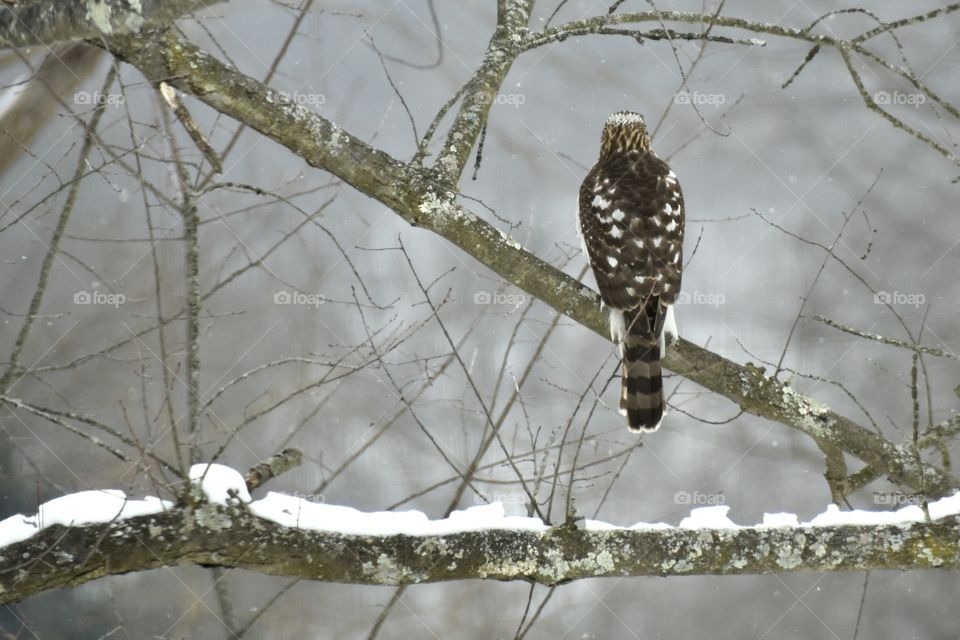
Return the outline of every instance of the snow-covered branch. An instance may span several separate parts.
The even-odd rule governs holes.
[[[960,494],[929,504],[929,521],[918,505],[892,512],[839,511],[833,506],[809,522],[799,523],[794,514],[767,514],[762,525],[741,527],[726,519],[727,506],[696,509],[676,527],[661,523],[641,523],[625,528],[591,520],[552,528],[535,518],[505,516],[500,502],[453,513],[448,519],[432,521],[420,512],[361,513],[351,508],[314,503],[276,492],[251,502],[240,473],[226,467],[197,465],[190,473],[203,495],[194,505],[173,505],[156,499],[128,500],[118,491],[88,491],[59,498],[43,505],[36,517],[15,516],[0,523],[0,605],[58,587],[74,586],[108,575],[188,564],[237,568],[303,579],[378,585],[402,585],[460,579],[526,580],[551,585],[588,577],[716,574],[883,569],[960,568]]]

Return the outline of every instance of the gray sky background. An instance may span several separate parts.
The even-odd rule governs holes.
[[[779,88],[807,55],[807,45],[762,35],[766,48],[710,43],[684,89],[701,113],[675,97],[700,43],[645,42],[610,35],[574,38],[524,54],[512,69],[491,112],[479,175],[460,184],[469,209],[514,236],[524,247],[576,276],[584,264],[575,230],[576,190],[597,154],[600,128],[609,113],[623,108],[642,112],[657,132],[652,145],[681,178],[687,207],[686,267],[677,319],[682,336],[737,362],[778,361],[805,296],[810,296],[783,360],[786,368],[838,381],[866,407],[884,436],[900,442],[911,434],[910,353],[858,339],[808,319],[817,313],[870,332],[907,340],[902,327],[853,274],[831,260],[812,289],[825,252],[771,227],[756,212],[806,240],[829,245],[860,200],[834,253],[873,289],[891,294],[904,321],[929,346],[958,351],[960,222],[956,212],[958,167],[865,108],[838,54],[824,49],[787,90]],[[317,221],[340,243],[374,300],[387,308],[362,308],[370,327],[398,335],[430,315],[397,243],[401,239],[436,303],[449,294],[440,316],[457,341],[476,323],[460,352],[488,402],[497,393],[496,415],[554,316],[535,301],[504,364],[504,353],[526,298],[440,237],[410,227],[380,204],[331,179],[255,132],[246,131],[224,163],[222,180],[253,185],[287,196],[308,215],[334,197]],[[580,459],[598,461],[574,487],[580,513],[623,526],[643,520],[677,523],[690,509],[677,494],[708,496],[729,505],[732,520],[752,525],[767,512],[790,511],[807,519],[830,503],[821,454],[806,436],[750,415],[736,417],[738,408],[673,375],[666,382],[675,411],[633,452],[601,506],[621,459],[602,461],[634,441],[617,412],[614,380],[585,429],[589,439]],[[426,1],[330,2],[310,11],[271,85],[295,95],[354,135],[403,160],[416,152],[410,122],[369,42],[373,38],[421,136],[442,104],[471,76],[494,29],[495,2],[435,2],[442,40],[442,59]],[[703,637],[722,627],[730,638],[852,638],[865,582],[862,574],[832,574],[583,581],[557,589],[529,638]],[[205,301],[201,386],[206,397],[243,372],[286,356],[362,362],[349,348],[367,338],[352,297],[361,284],[324,229],[309,223],[263,263]],[[22,361],[43,366],[69,362],[149,327],[155,312],[154,273],[142,196],[135,176],[114,163],[84,182],[42,311]],[[221,460],[241,470],[289,444],[305,450],[307,464],[271,483],[270,490],[310,494],[399,407],[381,368],[371,367],[297,397],[243,428]],[[20,607],[40,638],[68,619],[79,637],[97,637],[121,623],[128,637],[226,637],[207,570],[187,568],[117,577],[35,598]],[[2,416],[2,516],[35,510],[37,502],[83,488],[122,488],[138,494],[155,492],[141,473],[37,419]],[[163,384],[154,334],[104,359],[22,380],[13,394],[41,404],[89,414],[122,426],[126,407],[138,434],[161,412]],[[563,426],[596,372],[598,392],[614,370],[614,345],[564,318],[504,426],[504,441],[518,455]],[[514,637],[530,586],[472,581],[411,588],[391,615],[380,637]],[[413,419],[405,414],[316,498],[367,510],[382,510],[453,475]],[[266,198],[221,189],[203,197],[200,209],[202,291],[257,258],[304,220],[302,212]],[[858,638],[954,637],[957,577],[943,572],[879,573],[870,576]],[[363,637],[394,592],[388,588],[302,583],[292,588],[250,631],[252,637]],[[189,39],[256,79],[265,77],[296,13],[279,4],[232,2],[180,25]],[[190,162],[201,158],[175,121],[167,134],[155,93],[134,68],[119,66],[126,104],[106,112],[100,131],[106,143],[129,150],[132,130],[143,144],[144,177],[179,199],[169,145],[172,138]],[[83,135],[72,118],[55,117],[0,181],[7,223],[72,177]],[[461,371],[452,365],[415,404],[416,414],[454,462],[466,464],[483,436],[484,416]],[[5,312],[25,312],[65,189],[0,237]],[[253,377],[218,398],[203,424],[204,452],[212,456],[235,424],[316,378],[317,368],[291,366]],[[899,33],[910,67],[947,100],[956,105],[960,20],[955,14]],[[166,207],[152,205],[163,304],[169,313],[184,301],[180,218]],[[433,321],[385,356],[393,376],[412,390],[422,384],[423,360],[450,352]],[[837,4],[799,1],[727,2],[723,14],[802,28]],[[931,405],[921,401],[921,426],[956,415],[956,363],[927,358]],[[231,571],[224,579],[240,622],[288,581]],[[516,515],[524,512],[523,494],[495,444],[479,485]],[[956,121],[927,103],[897,105],[894,113],[953,150]],[[840,387],[796,376],[794,387],[869,426],[870,421]],[[185,102],[218,150],[228,142],[238,125],[188,97]],[[868,89],[911,102],[912,86],[875,66],[857,63]],[[402,504],[439,518],[453,495],[452,482]],[[816,29],[847,38],[874,26],[871,18],[854,14],[829,18]],[[938,7],[938,2],[858,4],[889,20]],[[568,2],[552,24],[606,13],[603,2]],[[120,292],[128,301],[120,307],[73,304],[76,292]],[[325,297],[320,307],[273,304],[275,293],[296,290]],[[894,488],[879,480],[851,498],[854,507],[878,509],[873,491]],[[0,327],[0,343],[8,354],[22,318],[7,313]],[[80,90],[99,91],[110,63],[105,59]],[[167,331],[168,348],[182,355],[184,329],[181,322]],[[872,50],[902,65],[890,39],[878,39]],[[558,3],[540,2],[531,25],[539,29]],[[711,10],[696,2],[674,2],[659,9]],[[496,293],[505,304],[477,305],[477,294]],[[25,70],[21,63],[8,63],[5,84]],[[620,11],[647,11],[646,3],[626,2]],[[484,502],[467,490],[461,508]],[[183,413],[184,394],[178,386],[176,414]]]

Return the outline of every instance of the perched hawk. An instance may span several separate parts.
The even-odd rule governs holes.
[[[612,339],[619,342],[622,361],[620,412],[626,416],[629,429],[636,432],[655,431],[665,414],[660,359],[665,347],[664,332],[674,341],[677,334],[672,311],[681,283],[684,208],[682,192],[676,176],[667,164],[654,154],[643,116],[630,112],[616,112],[608,118],[602,132],[599,158],[580,187],[578,226],[584,250],[597,281],[602,301],[609,312]]]

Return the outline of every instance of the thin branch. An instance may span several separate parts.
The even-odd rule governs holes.
[[[300,465],[302,461],[303,454],[299,449],[289,448],[276,455],[270,457],[253,467],[245,474],[244,479],[248,490],[252,491],[272,479]]]
[[[892,338],[866,332],[847,325],[842,324],[820,315],[813,315],[812,319],[849,334],[873,341],[888,345],[928,354],[938,357],[942,357],[960,361],[960,355],[941,349],[918,344],[913,344]]]
[[[293,105],[277,105],[272,90],[226,66],[191,45],[166,34],[160,40],[112,39],[111,46],[121,58],[135,60],[148,78],[162,77],[178,88],[191,93],[222,113],[235,117],[287,147],[313,165],[324,168],[361,191],[387,205],[407,221],[440,234],[520,288],[603,336],[607,323],[594,292],[523,249],[516,242],[457,203],[447,187],[437,188],[431,174],[396,160],[382,151],[376,150],[319,115]],[[664,366],[730,399],[750,413],[780,422],[816,438],[832,439],[842,449],[916,490],[928,489],[935,495],[943,495],[960,486],[959,480],[930,465],[919,466],[896,446],[843,416],[748,367],[743,367],[681,339],[665,358]]]

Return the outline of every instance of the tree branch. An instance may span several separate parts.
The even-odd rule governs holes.
[[[286,101],[279,93],[229,67],[194,46],[167,33],[157,38],[111,38],[108,45],[115,55],[138,66],[151,82],[164,80],[219,111],[251,127],[297,154],[312,166],[326,170],[391,209],[414,226],[421,226],[442,236],[510,282],[598,334],[606,336],[608,326],[595,292],[527,251],[514,240],[455,202],[456,194],[435,180],[433,172],[398,160],[370,146],[318,114]],[[919,460],[913,454],[821,404],[798,393],[758,367],[740,365],[681,339],[665,357],[663,366],[736,403],[747,412],[793,427],[822,443],[835,446],[867,463],[892,479],[935,498],[960,488],[959,479]]]
[[[452,186],[458,182],[471,151],[484,126],[495,97],[516,57],[521,53],[520,44],[526,35],[533,0],[509,0],[498,5],[497,27],[485,53],[482,63],[466,86],[460,108],[449,131],[442,150],[435,164],[438,178],[445,184]]]
[[[882,525],[855,525],[713,529],[657,528],[594,530],[559,527],[540,532],[509,529],[491,529],[439,535],[348,535],[288,528],[257,517],[242,508],[205,504],[197,508],[179,507],[163,513],[97,525],[66,527],[57,524],[24,541],[0,549],[0,604],[12,603],[41,592],[65,586],[77,586],[108,575],[183,565],[248,569],[271,575],[331,582],[377,585],[400,585],[472,578],[528,581],[551,585],[589,577],[759,574],[771,572],[941,568],[960,569],[960,521],[955,515],[935,521]]]
[[[221,0],[141,0],[134,2],[127,0],[87,0],[79,2],[67,0],[46,0],[41,2],[9,3],[0,4],[0,48],[10,48],[94,39],[103,36],[138,33],[143,29],[168,26],[187,12],[198,10],[209,4],[216,4]]]

